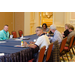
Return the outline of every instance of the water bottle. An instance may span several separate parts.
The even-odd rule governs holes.
[[[23,46],[23,40],[21,40],[21,46]]]

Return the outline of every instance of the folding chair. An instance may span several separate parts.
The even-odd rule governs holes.
[[[20,38],[22,36],[23,32],[24,31],[20,30],[18,32]]]
[[[12,31],[13,38],[17,38],[17,36],[16,31]]]
[[[42,62],[43,60],[44,55],[46,47],[47,46],[43,46],[40,50],[39,54],[38,55],[38,59],[35,61],[39,62]],[[32,59],[27,62],[31,62],[35,59]]]

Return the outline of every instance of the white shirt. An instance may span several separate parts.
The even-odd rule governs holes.
[[[46,50],[47,49],[50,43],[49,39],[47,35],[41,35],[43,36],[39,36],[36,42],[34,43],[41,48],[41,47],[46,46]]]

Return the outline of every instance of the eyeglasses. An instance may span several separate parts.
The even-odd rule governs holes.
[[[41,30],[39,30],[34,31],[37,32]]]

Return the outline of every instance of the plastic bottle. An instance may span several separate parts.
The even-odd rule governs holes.
[[[22,39],[23,37],[23,33],[21,37]]]
[[[23,40],[21,40],[21,46],[23,46]]]

